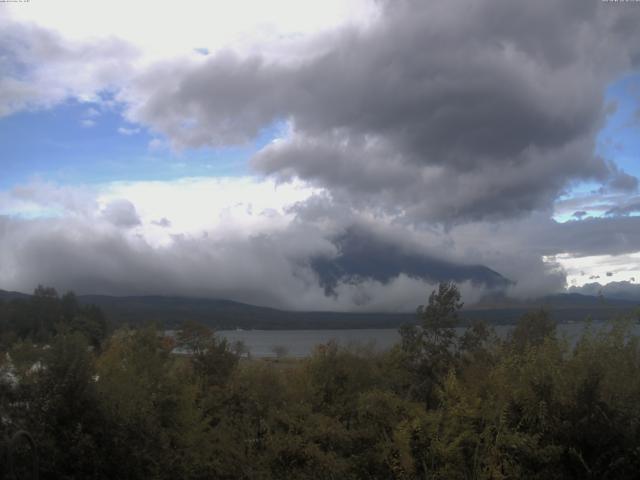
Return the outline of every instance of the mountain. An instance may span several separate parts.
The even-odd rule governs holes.
[[[26,299],[30,297],[30,295],[19,292],[12,291],[8,291],[0,290],[0,300],[7,301],[13,300],[16,299]]]
[[[339,312],[305,312],[281,310],[226,300],[163,296],[119,297],[87,295],[78,297],[82,303],[99,305],[111,320],[118,323],[138,324],[151,321],[170,327],[177,327],[184,319],[204,323],[218,329],[330,329],[353,328],[398,328],[401,324],[417,322],[415,313],[361,313]],[[585,320],[588,316],[597,321],[604,320],[629,313],[638,307],[638,302],[619,300],[608,300],[580,294],[558,294],[535,300],[521,301],[504,298],[500,303],[482,303],[468,307],[461,312],[462,318],[468,321],[483,320],[493,324],[515,323],[528,310],[547,308],[558,322]]]
[[[185,320],[200,322],[216,329],[324,329],[363,328],[398,328],[401,324],[417,322],[416,313],[380,313],[312,312],[289,311],[257,306],[228,300],[167,296],[131,296],[123,297],[100,295],[82,295],[77,297],[81,304],[95,304],[103,310],[109,320],[116,325],[127,324],[134,326],[154,322],[166,328],[176,328]],[[464,308],[461,314],[464,321],[483,320],[491,324],[506,324],[515,323],[525,313],[534,309],[547,308],[558,322],[582,321],[589,317],[597,321],[613,318],[635,311],[640,304],[634,301],[605,299],[581,294],[557,294],[534,300],[515,300],[499,295],[487,297],[477,304]],[[17,292],[7,292],[0,290],[0,299],[8,300],[29,298],[29,295]]]
[[[153,321],[170,328],[179,326],[182,321],[191,320],[206,324],[217,329],[329,329],[352,328],[393,328],[413,320],[414,315],[405,313],[353,313],[331,312],[307,312],[289,311],[257,306],[226,300],[164,296],[113,297],[109,296],[86,295],[77,297],[82,304],[95,304],[102,308],[108,318],[117,323],[127,323],[133,325]]]
[[[575,293],[560,293],[535,299],[521,300],[508,298],[501,294],[487,296],[464,312],[464,316],[469,320],[482,320],[495,324],[504,324],[515,323],[524,314],[529,311],[542,308],[549,311],[554,319],[559,322],[573,322],[585,320],[589,318],[594,321],[604,321],[635,313],[640,306],[640,301],[607,298],[599,296],[584,295]]]
[[[613,298],[575,293],[563,293],[544,296],[536,299],[514,299],[506,296],[500,293],[488,295],[472,306],[474,310],[490,310],[510,308],[524,308],[575,309],[585,308],[596,309],[619,308],[632,308],[640,305],[640,300],[636,300]]]
[[[312,259],[311,265],[327,295],[334,295],[338,283],[358,283],[363,280],[374,280],[385,284],[402,274],[434,283],[452,281],[459,283],[467,281],[493,289],[503,289],[513,283],[494,270],[482,265],[461,264],[435,257],[417,249],[413,250],[399,245],[396,241],[382,237],[361,227],[352,226],[333,238],[332,241],[338,253],[335,257],[318,256]]]

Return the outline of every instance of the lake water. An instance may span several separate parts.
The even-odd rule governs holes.
[[[284,347],[287,356],[296,357],[304,357],[310,355],[316,346],[335,339],[340,345],[369,345],[378,350],[388,349],[400,341],[400,337],[396,329],[345,329],[343,330],[225,330],[217,331],[216,334],[225,338],[232,343],[239,340],[244,342],[253,357],[276,357],[275,348]],[[558,335],[565,335],[572,343],[577,340],[587,324],[583,322],[558,325]],[[498,335],[504,338],[514,327],[510,325],[503,325],[494,327]],[[640,325],[635,325],[634,330],[635,335],[640,335]],[[600,328],[602,324],[594,323],[593,328]],[[464,333],[464,328],[459,328],[458,334]]]

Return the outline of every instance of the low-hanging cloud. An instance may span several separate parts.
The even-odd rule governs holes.
[[[133,184],[118,192],[117,201],[93,201],[94,211],[70,210],[63,216],[32,218],[0,217],[0,285],[6,289],[29,291],[39,283],[51,284],[62,290],[73,289],[81,293],[130,294],[172,294],[225,298],[271,306],[298,309],[381,310],[414,310],[438,281],[455,280],[462,284],[467,304],[495,290],[527,298],[564,290],[566,274],[558,263],[544,258],[572,251],[577,255],[628,254],[636,251],[640,236],[640,217],[612,217],[557,223],[544,214],[492,223],[473,222],[448,228],[438,227],[426,229],[364,211],[360,212],[342,208],[324,194],[297,194],[303,199],[283,204],[276,189],[273,198],[263,198],[261,210],[239,206],[231,188],[225,204],[217,206],[218,218],[199,217],[201,226],[182,231],[169,224],[158,227],[159,210],[150,211]],[[243,180],[235,180],[240,187],[273,191]],[[173,186],[161,184],[152,186],[167,191]],[[195,208],[195,204],[183,203],[180,208]],[[152,187],[141,182],[142,193]],[[104,215],[111,205],[114,215]],[[61,195],[53,187],[50,195]],[[270,210],[270,221],[263,215]]]
[[[608,299],[616,299],[633,301],[637,302],[640,301],[640,284],[634,282],[635,279],[630,281],[611,282],[605,285],[595,282],[586,284],[579,287],[570,287],[569,290],[572,293],[578,293],[586,295],[602,296],[604,302]]]
[[[336,282],[334,295],[327,295],[317,274],[310,265],[310,259],[319,255],[331,255],[333,245],[312,229],[293,224],[285,230],[250,234],[227,235],[211,231],[209,235],[175,235],[171,244],[155,248],[138,235],[130,235],[127,228],[119,228],[111,222],[96,223],[75,219],[13,219],[0,216],[0,262],[0,280],[4,288],[29,292],[38,283],[54,285],[61,290],[73,289],[80,293],[97,293],[123,295],[142,294],[172,294],[232,299],[250,303],[284,308],[322,310],[376,310],[413,311],[435,283],[400,273],[384,282],[369,277],[359,282],[344,281]],[[483,289],[468,282],[461,282],[466,298],[478,299]]]

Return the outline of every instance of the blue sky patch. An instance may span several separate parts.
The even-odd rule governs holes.
[[[202,176],[235,176],[248,174],[248,159],[279,135],[283,125],[277,123],[263,130],[253,143],[242,146],[190,149],[176,152],[169,148],[165,140],[152,134],[143,127],[125,122],[118,108],[108,108],[100,103],[69,101],[52,109],[20,112],[0,119],[0,148],[4,172],[0,180],[0,189],[7,189],[35,178],[65,184],[91,184],[125,180],[168,180],[185,177]],[[160,144],[160,148],[154,148],[152,142]]]

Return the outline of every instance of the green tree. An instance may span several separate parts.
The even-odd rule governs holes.
[[[24,416],[25,428],[34,435],[40,454],[41,477],[46,479],[75,478],[96,478],[99,472],[101,462],[107,460],[100,454],[95,435],[103,423],[100,412],[95,384],[94,358],[87,348],[87,340],[78,332],[57,336],[39,361],[35,362],[21,378],[20,386],[22,401],[16,404],[16,409],[11,413],[14,419]]]
[[[526,313],[519,321],[516,327],[509,335],[509,342],[513,348],[519,351],[523,351],[530,347],[541,345],[547,338],[555,336],[557,323],[551,317],[550,313],[547,310],[542,309]]]
[[[221,386],[226,383],[238,362],[238,355],[233,352],[227,340],[216,337],[213,331],[204,325],[189,321],[184,322],[177,336],[178,346],[188,354],[195,373],[199,379],[201,385],[204,390],[212,386]]]
[[[438,290],[433,290],[429,297],[428,304],[419,306],[416,312],[421,323],[416,326],[405,326],[400,331],[402,346],[407,355],[409,366],[414,372],[415,376],[414,395],[427,402],[429,406],[434,406],[437,401],[436,389],[442,386],[448,371],[456,366],[456,360],[457,338],[455,328],[459,322],[458,312],[463,306],[460,293],[455,283],[451,282],[439,283]]]
[[[206,478],[209,464],[203,451],[207,444],[204,436],[208,424],[197,406],[197,387],[192,383],[182,360],[173,356],[160,335],[152,328],[136,331],[124,330],[116,331],[107,344],[97,363],[98,382],[96,383],[105,420],[101,443],[109,459],[108,468],[104,474],[108,478]]]

